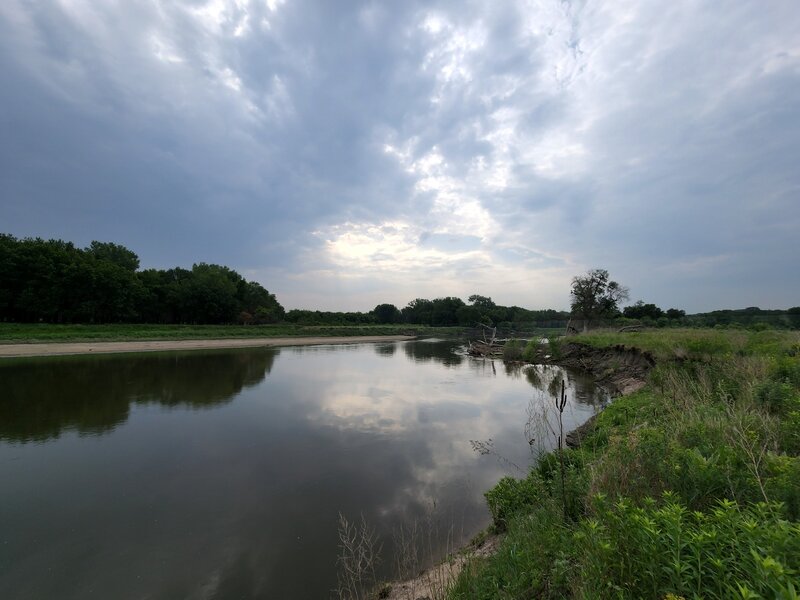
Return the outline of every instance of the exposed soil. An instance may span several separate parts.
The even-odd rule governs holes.
[[[569,343],[562,347],[559,358],[553,362],[563,366],[581,369],[593,376],[595,380],[614,396],[631,394],[642,388],[646,383],[648,373],[655,365],[655,359],[650,353],[620,345],[603,348],[597,348],[576,343]],[[578,447],[585,436],[592,431],[596,418],[596,414],[578,427],[567,434],[565,442],[570,447]]]
[[[471,560],[483,558],[494,554],[500,539],[496,534],[483,539],[479,545],[470,545],[463,549],[456,555],[413,578],[392,583],[391,588],[387,595],[379,596],[390,600],[431,600],[443,597],[443,594],[456,579],[462,570]]]
[[[606,388],[614,395],[626,395],[639,390],[645,385],[648,373],[655,365],[655,359],[650,353],[621,345],[617,345],[604,348],[597,348],[576,343],[569,343],[562,346],[559,358],[553,362],[563,366],[581,369],[592,375],[599,384]]]

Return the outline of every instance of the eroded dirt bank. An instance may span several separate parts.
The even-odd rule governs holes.
[[[649,371],[655,366],[655,359],[650,353],[621,345],[598,348],[572,342],[561,347],[558,359],[551,362],[564,366],[581,369],[588,373],[614,396],[631,394],[645,386]],[[574,448],[580,446],[582,440],[594,427],[596,415],[568,433],[565,440],[567,445]]]
[[[552,361],[562,366],[581,369],[592,375],[597,382],[605,387],[614,395],[626,395],[639,390],[645,385],[648,373],[655,365],[655,359],[650,353],[621,345],[597,348],[573,342],[565,344],[561,349],[559,359]]]

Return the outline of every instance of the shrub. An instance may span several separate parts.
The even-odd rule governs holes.
[[[521,359],[523,355],[523,346],[521,341],[517,340],[510,340],[503,346],[503,359],[506,361],[517,361]]]
[[[544,497],[544,486],[542,481],[536,473],[532,473],[526,478],[521,480],[510,477],[503,477],[495,487],[488,491],[485,495],[489,509],[493,519],[494,528],[498,531],[505,531],[509,520],[515,515],[525,510],[529,510],[538,504]]]
[[[764,504],[744,508],[730,501],[721,501],[709,513],[690,511],[667,493],[663,507],[651,500],[645,507],[637,507],[625,499],[613,502],[598,496],[594,501],[597,518],[585,521],[574,536],[580,577],[578,597],[663,598],[669,594],[691,598],[792,597],[793,583],[800,574],[800,526],[778,518],[779,506]]]
[[[508,531],[494,556],[485,561],[469,563],[461,573],[448,597],[455,600],[468,600],[498,598],[536,598],[559,599],[571,596],[569,587],[570,561],[572,538],[570,530],[563,525],[560,506],[550,500],[545,500],[529,513],[519,515],[510,521]]]

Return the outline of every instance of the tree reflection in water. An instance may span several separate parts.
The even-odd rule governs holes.
[[[216,406],[229,402],[244,389],[259,384],[270,371],[280,349],[265,348],[241,351],[128,354],[88,357],[82,356],[2,361],[0,365],[0,440],[12,442],[43,441],[58,437],[65,431],[76,431],[83,435],[97,435],[109,432],[127,420],[131,403],[142,404],[154,403],[170,407],[188,407],[199,409]]]

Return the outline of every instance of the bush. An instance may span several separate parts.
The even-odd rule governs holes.
[[[506,361],[517,361],[521,359],[523,355],[523,345],[521,341],[517,340],[510,340],[503,346],[503,359]]]
[[[527,478],[521,480],[510,477],[503,477],[495,487],[488,491],[485,495],[489,509],[493,519],[493,525],[496,531],[501,532],[506,530],[509,521],[513,516],[536,506],[544,497],[544,486],[542,481],[536,473],[531,473]]]
[[[529,513],[518,516],[510,521],[508,531],[497,551],[489,560],[469,563],[461,573],[448,597],[455,600],[468,600],[498,598],[534,598],[559,599],[571,596],[569,587],[570,561],[572,538],[570,529],[563,525],[560,507],[554,501],[546,500]]]
[[[709,513],[690,511],[667,493],[663,506],[659,507],[652,500],[644,507],[637,507],[624,499],[613,503],[601,496],[594,501],[597,518],[585,521],[575,536],[575,548],[578,554],[580,597],[663,598],[668,595],[710,598],[790,598],[796,578],[800,573],[800,526],[778,518],[779,506],[762,504],[744,508],[730,501],[721,501]]]

